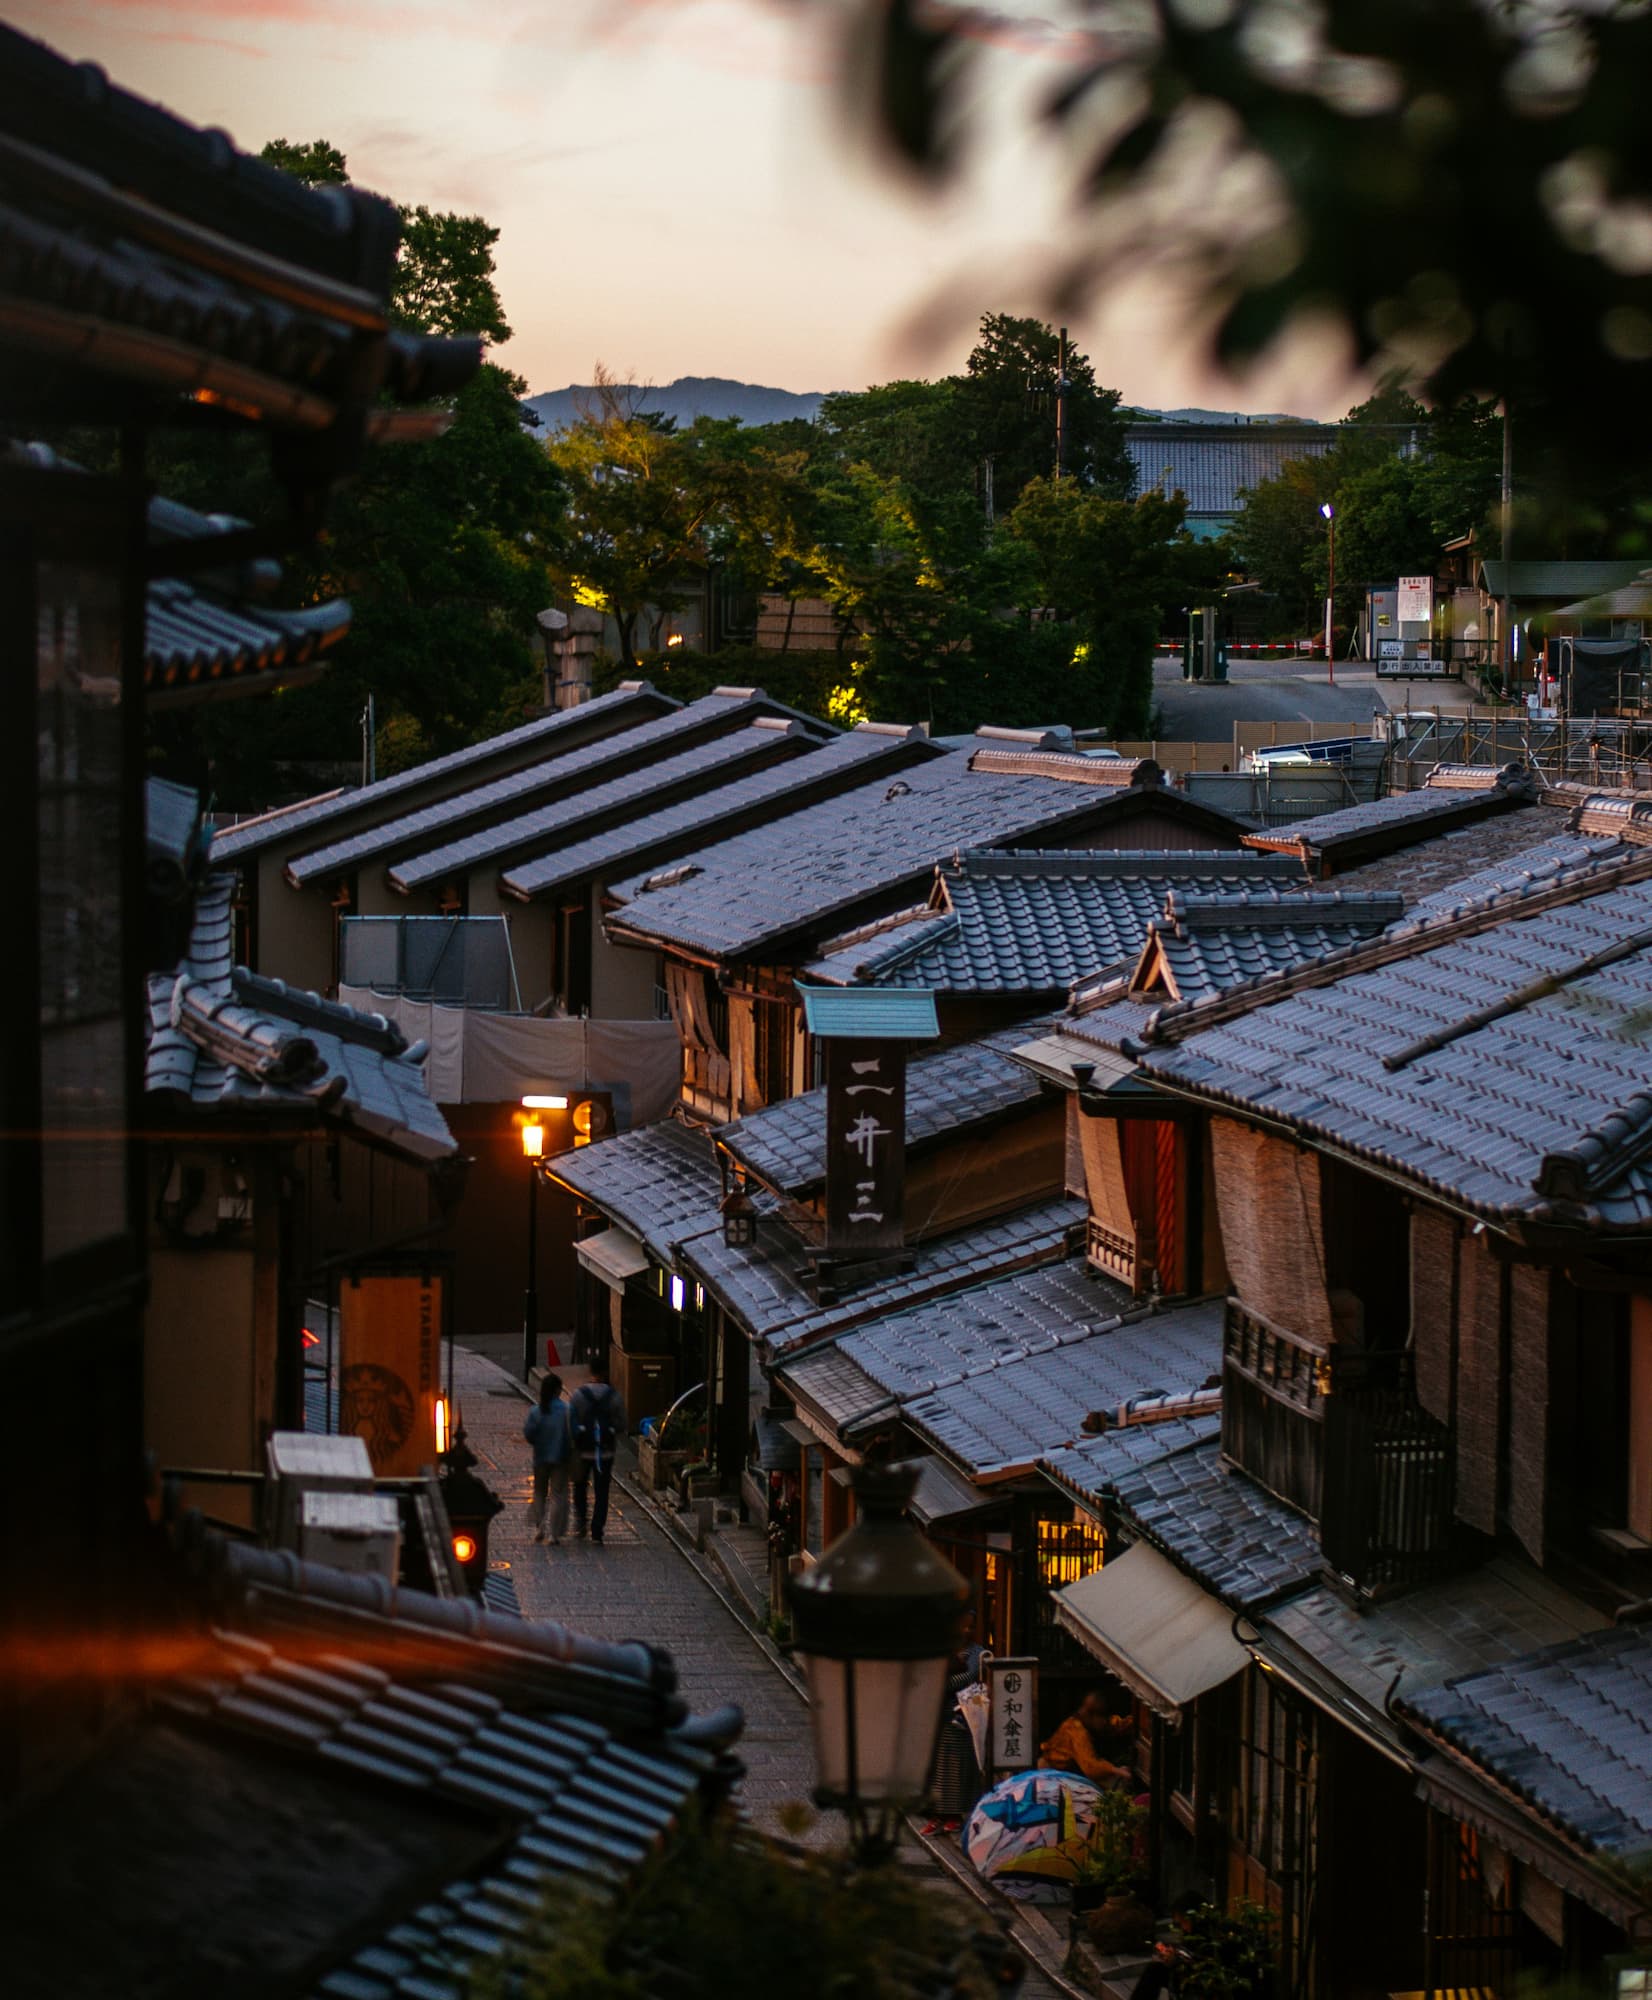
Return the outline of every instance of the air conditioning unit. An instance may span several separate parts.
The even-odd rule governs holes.
[[[365,1440],[355,1434],[339,1435],[304,1432],[275,1432],[266,1445],[266,1537],[272,1546],[300,1551],[303,1502],[306,1494],[325,1493],[373,1496],[374,1476]]]
[[[298,1552],[304,1561],[322,1563],[349,1573],[378,1576],[393,1584],[399,1573],[400,1525],[398,1505],[392,1496],[339,1491],[309,1491],[303,1495],[300,1515]]]

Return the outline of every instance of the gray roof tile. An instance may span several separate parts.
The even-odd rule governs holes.
[[[1334,872],[1360,861],[1433,839],[1442,833],[1515,811],[1536,809],[1536,794],[1528,779],[1510,775],[1507,782],[1471,787],[1432,786],[1367,801],[1288,825],[1246,835],[1246,845],[1264,851],[1305,853],[1324,872]]]
[[[646,811],[623,824],[562,845],[547,855],[509,865],[500,884],[510,894],[528,899],[591,876],[607,877],[621,869],[699,848],[735,819],[773,802],[782,808],[800,792],[849,789],[882,764],[896,769],[917,758],[937,755],[890,734],[851,730],[780,766],[724,782],[691,798]]]
[[[1202,830],[1226,822],[1171,791],[1131,789],[1106,794],[1054,778],[971,770],[969,757],[950,752],[888,784],[869,785],[703,851],[652,888],[646,876],[612,886],[611,893],[626,905],[608,918],[613,934],[728,958],[749,958],[780,949],[807,952],[855,911],[875,914],[876,905],[928,887],[932,867],[951,852],[1054,835],[1085,842],[1112,823],[1145,812],[1196,817]]]
[[[1167,493],[1183,492],[1190,515],[1229,515],[1239,512],[1245,491],[1278,476],[1287,462],[1322,455],[1337,443],[1334,425],[1264,427],[1257,425],[1153,424],[1133,424],[1126,430],[1126,446],[1136,467],[1137,489],[1144,493],[1160,487]]]
[[[1038,1101],[1043,1091],[1038,1079],[1012,1059],[1012,1051],[1049,1024],[1033,1019],[979,1038],[909,1060],[907,1070],[906,1133],[909,1152],[1011,1114]],[[720,1144],[763,1182],[786,1195],[801,1196],[823,1185],[825,1173],[825,1089],[820,1087],[719,1128],[716,1136]]]
[[[842,983],[929,987],[950,992],[1060,994],[1080,979],[1134,959],[1170,891],[1213,896],[1270,882],[1306,884],[1296,857],[1233,852],[1119,851],[1088,853],[966,853],[937,869],[934,922],[917,922],[840,948],[808,967],[810,976]]]
[[[1321,1558],[1317,1536],[1310,1523],[1223,1462],[1218,1442],[1209,1440],[1132,1467],[1115,1478],[1116,1506],[1143,1534],[1203,1586],[1235,1609],[1253,1610],[1302,1587],[1318,1570]]]
[[[1115,1413],[1145,1399],[1180,1398],[1220,1386],[1222,1304],[1210,1302],[1147,1316],[1103,1319],[1048,1350],[996,1364],[908,1401],[901,1413],[906,1424],[971,1473],[981,1475],[1031,1463],[1082,1438],[1084,1418],[1093,1411]]]
[[[1389,927],[1404,915],[1404,901],[1398,894],[1343,892],[1280,895],[1268,892],[1224,896],[1184,895],[1174,890],[1167,899],[1164,916],[1151,927],[1176,999],[1189,1002],[1221,992],[1255,978],[1318,958]]]
[[[497,759],[539,749],[554,755],[559,739],[575,745],[588,741],[592,721],[619,726],[675,708],[675,703],[646,684],[615,690],[579,707],[542,716],[515,729],[359,788],[324,795],[244,821],[215,834],[211,858],[220,864],[309,832],[347,813],[379,807],[434,779],[458,778]]]
[[[438,809],[422,816],[431,822],[426,831],[380,847],[392,857],[385,871],[392,886],[408,892],[474,869],[500,866],[535,849],[628,823],[632,815],[690,791],[698,796],[706,789],[781,761],[790,766],[817,738],[797,729],[749,726],[676,751],[640,768],[587,786],[500,823],[442,840]],[[592,765],[587,775],[600,780],[602,765]]]
[[[564,811],[576,810],[589,790],[624,772],[642,775],[691,744],[722,735],[746,716],[764,712],[750,702],[715,694],[663,714],[649,716],[573,749],[558,749],[553,738],[546,758],[412,810],[398,813],[289,859],[285,872],[295,884],[356,867],[376,857],[418,853],[428,844],[454,837],[467,823],[483,820],[498,835],[530,808],[565,800]],[[487,837],[472,825],[476,838]]]
[[[675,1244],[719,1225],[721,1175],[715,1150],[707,1135],[670,1120],[607,1138],[591,1146],[556,1156],[548,1165],[552,1178],[581,1196],[638,1237],[658,1263],[669,1267],[675,1260]]]
[[[1145,1074],[1276,1118],[1441,1189],[1482,1212],[1605,1227],[1642,1227],[1652,1216],[1644,1154],[1652,1129],[1646,1057],[1652,1032],[1652,879],[1652,857],[1637,851],[1607,866],[1477,906],[1465,916],[1427,915],[1323,965],[1295,986],[1292,973],[1261,980],[1236,1004],[1225,999],[1158,1017],[1171,1045],[1145,1048]],[[1613,962],[1590,969],[1596,955],[1623,951]]]
[[[1084,1200],[1059,1197],[915,1246],[910,1269],[851,1290],[829,1305],[817,1302],[807,1287],[811,1260],[800,1236],[769,1209],[761,1212],[754,1246],[732,1250],[723,1243],[720,1227],[682,1242],[680,1259],[752,1338],[774,1352],[795,1351],[805,1344],[924,1299],[949,1294],[999,1274],[1065,1258],[1088,1212]]]
[[[1438,1690],[1399,1695],[1397,1707],[1462,1758],[1528,1802],[1539,1814],[1585,1846],[1616,1859],[1639,1858],[1652,1849],[1652,1630],[1641,1624],[1589,1634],[1447,1682]]]
[[[405,1040],[391,1022],[231,967],[231,875],[209,876],[197,898],[188,954],[176,970],[149,977],[145,1089],[149,1094],[185,1101],[193,1110],[331,1122],[354,1128],[425,1164],[451,1156],[458,1150],[440,1110],[429,1098],[420,1066],[404,1059]]]
[[[950,1294],[944,1301],[891,1314],[797,1357],[778,1371],[782,1382],[849,1426],[877,1408],[888,1409],[1005,1364],[1084,1338],[1099,1324],[1109,1324],[1131,1308],[1130,1295],[1111,1281],[1091,1273],[1082,1261],[1070,1259]]]
[[[1422,1586],[1388,1602],[1354,1608],[1341,1593],[1322,1585],[1279,1604],[1258,1622],[1265,1649],[1306,1670],[1306,1677],[1354,1696],[1383,1728],[1391,1692],[1410,1699],[1444,1682],[1601,1627],[1602,1617],[1522,1560],[1504,1555],[1474,1572]]]

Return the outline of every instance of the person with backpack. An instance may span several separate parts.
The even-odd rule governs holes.
[[[561,1399],[561,1379],[548,1371],[541,1380],[538,1404],[528,1412],[523,1431],[531,1445],[533,1454],[534,1489],[530,1512],[535,1524],[535,1542],[545,1541],[548,1508],[551,1545],[560,1546],[567,1524],[573,1442],[570,1409]]]
[[[590,1540],[601,1546],[606,1522],[615,1451],[627,1428],[624,1401],[610,1382],[608,1362],[600,1358],[590,1363],[590,1380],[573,1394],[570,1410],[575,1459],[573,1497],[576,1532],[582,1539],[587,1533],[587,1488],[594,1480],[594,1495],[589,1518]]]

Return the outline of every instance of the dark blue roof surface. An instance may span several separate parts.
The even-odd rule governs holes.
[[[646,876],[611,887],[624,906],[608,919],[611,932],[726,958],[748,958],[782,945],[808,950],[858,906],[928,888],[935,863],[961,848],[1006,844],[1062,833],[1080,842],[1122,812],[1189,810],[1181,795],[1123,789],[1110,794],[1055,778],[971,769],[969,757],[950,752],[888,784],[869,785],[699,852],[688,866],[671,868],[653,888]]]
[[[909,1150],[1010,1114],[1038,1101],[1043,1091],[1039,1079],[1013,1060],[1011,1052],[1047,1024],[1034,1019],[930,1054],[910,1055],[907,1066],[906,1135]],[[767,1184],[784,1193],[799,1196],[824,1182],[826,1159],[826,1090],[821,1086],[719,1128],[717,1141]]]
[[[1639,850],[1580,879],[1489,902],[1464,916],[1432,916],[1302,972],[1262,979],[1236,1003],[1221,999],[1160,1017],[1171,1045],[1145,1048],[1145,1073],[1286,1123],[1429,1184],[1488,1214],[1640,1228],[1652,1219],[1652,1177],[1643,1157],[1652,1138],[1652,855]]]
[[[1120,1472],[1115,1481],[1116,1504],[1142,1534],[1215,1595],[1236,1609],[1254,1609],[1302,1587],[1317,1572],[1322,1557],[1313,1525],[1242,1474],[1225,1466],[1218,1442],[1208,1440]]]
[[[919,921],[844,945],[809,967],[813,978],[955,992],[1059,995],[1080,979],[1135,958],[1170,892],[1215,896],[1270,884],[1306,884],[1297,859],[1251,852],[1119,851],[1089,853],[967,853],[938,869],[935,922]]]
[[[1622,1860],[1652,1851],[1652,1629],[1637,1625],[1593,1633],[1475,1674],[1458,1677],[1437,1690],[1398,1697],[1399,1708],[1493,1780],[1526,1800],[1540,1815],[1589,1848]]]
[[[773,803],[777,816],[785,812],[788,798],[812,786],[851,789],[880,764],[898,765],[940,753],[922,750],[898,735],[855,728],[786,764],[729,780],[696,797],[641,812],[626,823],[559,846],[550,854],[508,865],[500,881],[507,893],[527,899],[594,875],[608,877],[645,856],[684,852],[701,847],[734,817]]]
[[[686,747],[636,769],[597,783],[495,825],[442,841],[439,820],[424,834],[399,842],[385,871],[394,888],[411,891],[478,868],[501,865],[506,859],[613,822],[627,822],[633,813],[647,811],[656,798],[715,788],[722,780],[737,780],[770,763],[801,757],[815,738],[801,731],[754,724]],[[601,780],[601,765],[592,765],[591,777]]]
[[[628,772],[642,794],[651,775],[692,745],[720,736],[766,711],[768,704],[717,693],[666,713],[641,716],[634,724],[414,809],[391,816],[290,859],[286,873],[296,883],[351,869],[379,855],[394,861],[458,838],[455,828],[482,815],[493,823],[468,834],[485,856],[488,841],[502,842],[513,827],[530,826],[546,815],[551,826],[577,816],[587,797],[619,774]]]
[[[637,1236],[661,1266],[673,1263],[676,1243],[718,1225],[722,1178],[713,1144],[707,1134],[669,1120],[625,1133],[616,1134],[586,1148],[559,1155],[548,1164],[552,1179],[575,1191]]]
[[[215,835],[212,859],[222,862],[303,835],[347,813],[379,807],[432,780],[458,776],[502,756],[536,749],[555,750],[559,738],[578,744],[589,738],[591,720],[623,728],[628,720],[662,714],[678,705],[643,683],[623,687],[576,708],[548,714],[513,730],[356,789],[332,793],[244,821]]]

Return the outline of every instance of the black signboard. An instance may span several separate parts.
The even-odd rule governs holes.
[[[905,1048],[901,1043],[833,1038],[825,1043],[827,1070],[826,1250],[833,1255],[901,1248],[904,1242]]]

